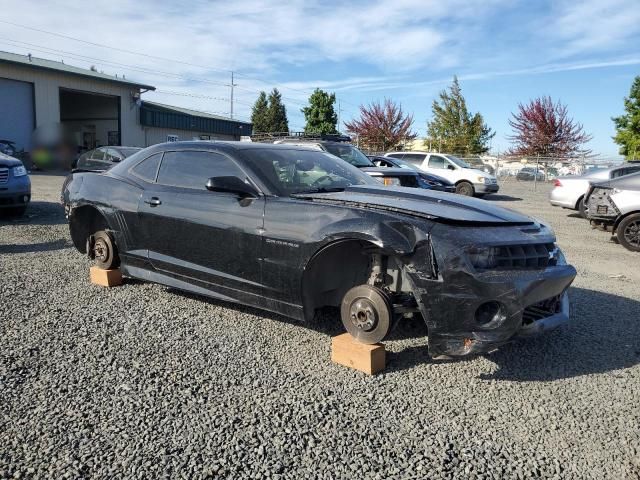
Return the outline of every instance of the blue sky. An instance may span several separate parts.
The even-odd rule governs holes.
[[[622,113],[622,102],[635,75],[640,75],[640,0],[533,1],[503,0],[418,0],[328,2],[312,1],[190,1],[187,7],[183,2],[150,0],[94,2],[92,8],[78,8],[76,1],[60,0],[45,3],[21,0],[4,0],[1,21],[19,24],[0,23],[0,49],[55,59],[82,66],[96,65],[99,70],[156,85],[158,92],[145,94],[147,99],[223,114],[229,114],[229,70],[236,71],[236,117],[247,118],[258,91],[279,87],[285,99],[292,129],[299,129],[305,124],[300,110],[313,88],[320,87],[338,93],[343,121],[357,115],[358,105],[388,97],[401,102],[404,110],[415,115],[414,129],[423,135],[433,99],[457,74],[471,110],[480,111],[497,134],[492,148],[499,152],[508,148],[508,119],[519,103],[544,94],[567,103],[570,113],[594,137],[588,147],[605,156],[617,155],[617,146],[610,140],[614,132],[610,117]]]

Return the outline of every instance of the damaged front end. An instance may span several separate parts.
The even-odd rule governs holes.
[[[550,229],[544,225],[533,223],[525,226],[470,226],[436,225],[431,231],[429,248],[434,261],[425,262],[418,259],[423,253],[407,264],[405,270],[411,281],[413,294],[428,327],[430,355],[435,358],[457,357],[490,351],[519,336],[529,336],[547,331],[569,322],[569,304],[567,290],[576,275],[575,269],[567,264]]]

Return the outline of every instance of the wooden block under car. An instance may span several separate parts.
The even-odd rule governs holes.
[[[90,279],[91,283],[102,286],[107,287],[112,287],[117,286],[122,284],[122,275],[119,269],[113,269],[107,270],[94,266],[90,267]]]
[[[361,343],[356,340],[348,333],[332,337],[332,347],[331,360],[335,363],[343,365],[363,372],[370,375],[382,371],[385,367],[386,358],[384,345],[380,343],[370,345]]]

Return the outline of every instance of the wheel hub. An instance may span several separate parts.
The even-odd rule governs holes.
[[[375,327],[378,317],[376,309],[372,302],[364,298],[360,298],[351,303],[350,310],[350,319],[354,326],[359,329],[365,331],[370,331]]]
[[[108,246],[103,239],[96,239],[94,246],[94,252],[95,258],[101,261],[105,261],[108,257]]]

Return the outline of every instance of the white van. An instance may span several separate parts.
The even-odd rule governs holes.
[[[481,197],[489,193],[495,193],[499,191],[499,187],[495,176],[478,169],[474,168],[455,156],[447,154],[420,152],[411,151],[413,152],[393,152],[385,154],[385,156],[402,160],[413,164],[419,167],[423,171],[443,177],[455,184],[456,188],[456,193],[468,196],[476,196]]]

